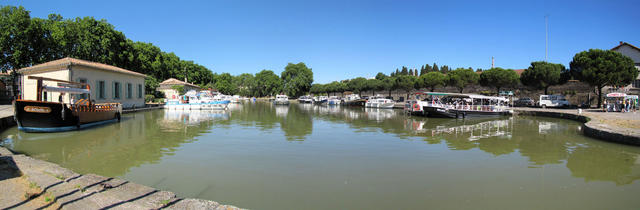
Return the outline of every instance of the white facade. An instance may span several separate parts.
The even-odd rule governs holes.
[[[612,51],[620,52],[622,54],[631,58],[632,59],[637,70],[640,71],[640,49],[634,46],[627,43],[621,42],[620,45],[612,49]],[[629,89],[631,88],[636,89],[640,88],[640,73],[639,75],[634,82],[625,87],[625,89]]]
[[[70,103],[72,96],[76,100],[83,98],[89,98],[96,103],[121,103],[123,108],[144,107],[145,103],[144,99],[145,95],[144,83],[145,75],[111,66],[70,58],[66,58],[54,61],[19,70],[21,74],[20,94],[22,99],[29,100],[37,100],[37,80],[27,78],[30,76],[44,77],[53,79],[85,83],[90,86],[90,95],[84,94],[66,94],[63,98],[63,103]],[[43,92],[42,101],[58,102],[60,94],[56,92]],[[58,86],[57,82],[49,81],[43,81],[43,85]]]

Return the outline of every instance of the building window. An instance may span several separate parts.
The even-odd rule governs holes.
[[[113,99],[120,99],[121,87],[121,86],[120,82],[114,82],[113,89]]]
[[[133,94],[132,91],[133,91],[132,86],[132,84],[131,83],[127,83],[127,99],[131,99]]]
[[[88,97],[88,95],[86,94],[76,94],[76,98],[79,99],[87,99]],[[77,81],[80,83],[85,83],[85,84],[87,83],[87,79],[83,78],[81,78]],[[84,88],[86,87],[81,87]]]
[[[633,88],[640,88],[640,79],[638,79],[634,81],[632,85]]]
[[[105,81],[98,81],[97,94],[98,98],[101,99],[105,99]]]
[[[143,94],[142,85],[141,84],[138,84],[138,98],[142,98],[143,96],[143,95],[142,92]]]

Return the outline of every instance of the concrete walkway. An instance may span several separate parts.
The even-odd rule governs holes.
[[[0,209],[103,209],[107,208],[128,209],[157,209],[161,208],[174,209],[240,209],[234,206],[222,205],[216,202],[207,200],[178,198],[174,193],[160,190],[122,180],[90,174],[81,175],[52,163],[35,159],[24,155],[15,155],[5,148],[0,147],[0,190]]]

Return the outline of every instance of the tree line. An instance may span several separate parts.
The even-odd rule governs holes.
[[[638,77],[638,71],[635,67],[632,59],[618,52],[607,50],[591,49],[576,54],[570,64],[570,70],[561,64],[539,61],[532,62],[519,76],[513,69],[493,68],[486,70],[478,69],[474,72],[473,68],[458,68],[451,70],[445,65],[440,68],[435,64],[422,66],[419,72],[415,69],[409,69],[403,66],[401,70],[397,69],[388,76],[381,72],[377,74],[375,78],[367,79],[362,77],[323,84],[314,84],[309,92],[316,94],[328,94],[334,92],[352,91],[359,94],[363,91],[386,91],[391,95],[391,91],[402,90],[407,92],[407,98],[411,90],[426,89],[432,91],[439,87],[454,87],[461,93],[467,88],[476,85],[495,88],[497,95],[502,88],[513,87],[521,84],[537,90],[544,90],[544,94],[548,94],[549,87],[556,85],[561,85],[572,79],[583,81],[596,88],[598,99],[598,107],[601,107],[603,86],[626,86]]]

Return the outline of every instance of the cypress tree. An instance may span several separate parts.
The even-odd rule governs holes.
[[[433,71],[438,72],[440,71],[436,63],[434,63],[433,66]]]

